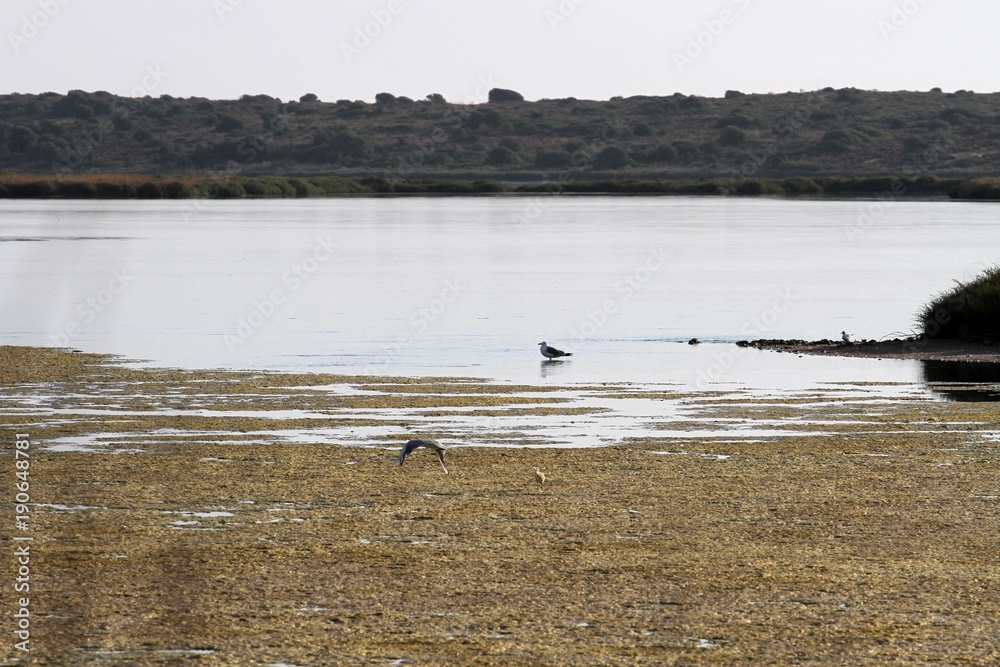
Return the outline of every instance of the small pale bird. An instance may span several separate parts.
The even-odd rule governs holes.
[[[436,441],[431,439],[413,439],[406,442],[400,451],[397,461],[397,466],[402,466],[407,455],[419,448],[423,447],[435,450],[445,474],[449,473],[444,460],[446,448]]]
[[[535,475],[536,479],[540,485],[544,485],[546,481],[547,477],[546,477],[545,473],[541,472],[539,468],[535,467]]]
[[[842,331],[842,338],[843,342],[851,344],[855,342],[852,334],[845,332],[847,331]]]
[[[548,346],[546,342],[544,341],[538,344],[542,355],[548,359],[552,359],[567,356],[572,356],[572,353],[568,353],[558,349]]]

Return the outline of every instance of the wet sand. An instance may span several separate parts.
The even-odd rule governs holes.
[[[327,419],[338,418],[358,396],[301,387],[342,386],[380,391],[365,398],[381,411],[414,404],[444,411],[472,404],[486,410],[574,409],[572,403],[505,403],[508,391],[461,380],[440,380],[433,394],[405,379],[128,369],[103,357],[24,348],[0,348],[5,476],[12,480],[14,432],[31,436],[32,661],[48,665],[403,665],[887,664],[984,665],[1000,661],[1000,504],[1000,403],[946,403],[931,398],[806,401],[697,397],[699,413],[793,423],[808,411],[816,432],[750,441],[646,435],[612,447],[588,449],[457,447],[448,453],[450,474],[444,475],[432,453],[421,449],[397,467],[394,437],[366,448],[333,442],[292,445],[267,441],[252,411],[302,402]],[[47,442],[95,433],[109,436],[100,451],[51,451]],[[116,449],[113,438],[137,432],[150,435]],[[10,639],[0,650],[7,661],[19,657]],[[108,414],[113,406],[130,406],[131,415]],[[12,617],[5,613],[4,637],[12,637]],[[549,478],[543,487],[536,482],[536,466]],[[221,410],[242,405],[244,416]]]

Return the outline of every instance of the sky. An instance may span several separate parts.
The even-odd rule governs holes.
[[[731,89],[753,94],[849,87],[880,90],[1000,91],[1000,0],[279,0],[0,0],[0,94],[103,90],[125,96],[237,98],[244,94],[265,94],[288,101],[311,92],[326,102],[341,99],[372,101],[380,91],[419,99],[436,92],[452,102],[483,103],[490,88],[510,88],[531,100],[571,97],[605,100],[615,96],[688,94],[718,97]]]

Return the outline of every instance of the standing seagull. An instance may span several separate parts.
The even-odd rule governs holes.
[[[844,343],[852,344],[855,342],[852,334],[845,332],[847,331],[842,331],[842,339]]]
[[[399,454],[397,461],[397,466],[402,466],[404,461],[405,457],[416,449],[423,447],[434,449],[445,473],[449,473],[447,467],[445,466],[444,455],[446,448],[436,441],[431,439],[413,439],[406,442]]]
[[[548,359],[552,359],[567,356],[572,356],[572,353],[568,353],[552,347],[548,346],[546,342],[542,341],[539,345],[541,354]]]

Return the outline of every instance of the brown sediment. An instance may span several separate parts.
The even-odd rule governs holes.
[[[978,363],[1000,363],[1000,345],[969,341],[913,338],[882,341],[867,340],[854,343],[845,343],[826,339],[818,341],[767,339],[752,341],[740,341],[739,345],[746,347],[804,354],[852,357],[905,359],[931,361],[948,361]]]
[[[924,400],[791,402],[688,396],[698,417],[766,418],[792,423],[806,411],[826,432],[749,443],[659,436],[655,430],[624,445],[594,449],[452,448],[445,476],[430,452],[417,451],[397,468],[394,450],[329,443],[288,445],[242,434],[256,422],[243,414],[221,415],[211,424],[190,413],[165,417],[200,442],[143,439],[142,451],[118,454],[50,451],[45,444],[60,433],[118,433],[101,415],[68,423],[66,414],[12,408],[20,397],[63,395],[54,405],[93,401],[160,405],[172,387],[184,387],[177,401],[218,407],[222,401],[279,395],[309,396],[316,385],[381,386],[396,404],[409,392],[394,393],[387,379],[289,378],[276,375],[127,369],[103,357],[0,347],[6,370],[0,378],[4,469],[12,480],[14,432],[30,433],[31,535],[31,658],[34,664],[350,665],[421,664],[431,665],[908,664],[995,664],[1000,658],[1000,568],[996,557],[1000,530],[1000,404]],[[476,405],[485,396],[503,395],[458,379],[436,393]],[[355,419],[333,396],[314,405],[336,418]],[[210,427],[240,442],[210,442],[197,435]],[[133,415],[137,430],[164,423],[155,415]],[[0,646],[2,659],[18,658],[10,640]],[[12,617],[5,613],[4,636],[11,637]],[[536,467],[548,476],[542,487],[535,478]]]

